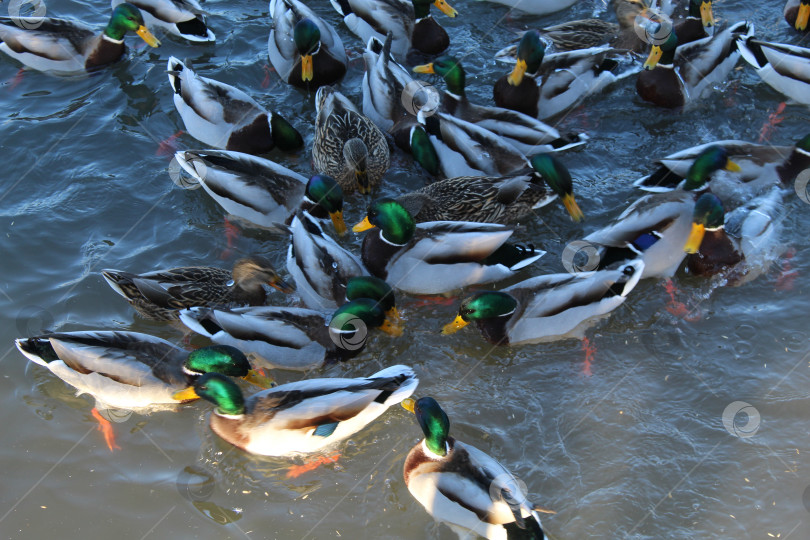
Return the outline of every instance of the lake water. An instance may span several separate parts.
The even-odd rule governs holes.
[[[208,402],[196,403],[179,412],[125,417],[115,427],[121,450],[110,453],[90,413],[93,403],[14,350],[13,338],[46,330],[113,329],[141,331],[182,343],[181,329],[140,319],[105,283],[99,272],[107,267],[141,271],[190,264],[230,265],[242,253],[263,253],[284,269],[285,238],[246,228],[229,249],[221,210],[202,190],[183,190],[171,181],[159,144],[183,128],[164,73],[169,54],[190,61],[200,74],[239,86],[267,106],[283,113],[312,143],[313,96],[291,88],[266,71],[268,18],[264,1],[205,3],[218,43],[195,47],[162,35],[163,47],[151,50],[130,36],[128,59],[89,77],[59,79],[30,71],[17,80],[18,63],[0,58],[3,174],[0,178],[0,307],[0,433],[0,538],[31,539],[57,535],[67,538],[455,538],[447,527],[437,524],[410,495],[402,480],[403,458],[422,435],[412,416],[398,407],[323,457],[340,459],[291,478],[288,469],[304,460],[255,459],[218,440],[207,428]],[[453,435],[495,456],[525,483],[536,502],[557,512],[543,519],[551,539],[809,538],[810,534],[810,371],[807,321],[810,207],[794,196],[786,205],[782,240],[791,257],[743,288],[726,288],[682,275],[675,280],[675,300],[689,306],[690,317],[672,315],[670,293],[660,281],[643,281],[619,310],[587,333],[587,339],[494,350],[471,328],[449,337],[438,333],[453,317],[458,303],[399,298],[407,334],[396,340],[376,334],[358,359],[317,372],[316,376],[361,376],[398,362],[414,366],[421,379],[418,396],[434,395],[450,415]],[[686,111],[665,111],[644,104],[636,95],[632,76],[562,119],[560,129],[587,131],[590,143],[561,157],[571,170],[585,222],[573,225],[559,204],[548,205],[516,234],[550,252],[524,276],[563,271],[560,259],[564,246],[604,224],[638,195],[630,183],[649,171],[650,160],[695,144],[729,138],[755,141],[783,99],[741,63],[722,90]],[[516,30],[604,13],[603,2],[581,2],[570,10],[543,18],[507,14],[503,5],[457,0],[458,18],[436,17],[450,32],[454,55],[463,57],[471,99],[489,103],[492,83],[509,68],[492,60]],[[714,12],[723,22],[751,18],[761,36],[771,41],[800,43],[781,18],[783,2],[717,1]],[[324,0],[312,4],[342,35],[353,61],[340,89],[359,104],[363,49]],[[810,131],[807,108],[788,104],[769,136],[773,144],[790,145]],[[107,4],[51,0],[47,15],[73,17],[102,28],[110,13]],[[398,195],[427,181],[397,149],[382,193]],[[308,176],[309,153],[269,156]],[[347,200],[347,223],[360,221],[367,201],[356,195]],[[184,133],[172,141],[179,149],[202,145]],[[294,303],[295,298],[272,294],[273,303]],[[279,382],[296,380],[296,373],[277,372]],[[362,234],[345,240],[357,249]]]

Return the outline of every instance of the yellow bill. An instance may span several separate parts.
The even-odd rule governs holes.
[[[650,70],[654,69],[660,60],[663,54],[663,51],[659,45],[653,45],[649,55],[643,66],[645,69]]]
[[[433,74],[435,73],[433,63],[428,63],[430,64],[419,65],[413,68],[413,72],[418,73]]]
[[[513,70],[508,77],[508,83],[513,86],[519,86],[522,82],[528,67],[526,61],[519,58]]]
[[[160,44],[160,42],[145,26],[141,25],[136,31],[137,35],[143,39],[149,46],[154,47],[158,47]]]
[[[702,23],[704,27],[709,27],[714,26],[715,22],[713,17],[711,1],[707,0],[703,0],[700,7],[700,11],[701,15]]]
[[[403,408],[409,412],[414,413],[415,411],[415,400],[411,398],[406,398],[400,403]]]
[[[313,78],[313,60],[312,55],[302,55],[302,81],[311,81]]]
[[[684,251],[691,254],[697,253],[699,249],[705,234],[705,226],[701,224],[693,223],[691,231],[687,241],[684,247]]]
[[[388,310],[385,313],[386,318],[390,320],[393,324],[402,325],[402,320],[400,316],[396,307],[393,307]]]
[[[808,19],[810,19],[810,4],[801,4],[799,7],[798,13],[795,25],[795,29],[799,31],[806,31],[808,23]]]
[[[393,337],[398,337],[402,335],[403,331],[402,327],[393,323],[387,317],[380,326],[379,329],[389,335]]]
[[[344,220],[342,210],[339,211],[333,212],[332,211],[329,215],[335,229],[338,234],[341,235],[345,234],[347,230],[347,227]]]
[[[443,335],[453,334],[454,333],[468,325],[469,323],[462,318],[461,315],[457,315],[453,322],[449,323],[443,327],[442,332]]]
[[[733,161],[729,160],[725,166],[725,170],[733,172],[741,172],[742,170],[740,165]]]
[[[369,220],[367,215],[361,222],[353,226],[352,230],[357,233],[359,232],[363,232],[375,227]]]
[[[584,215],[575,200],[573,194],[567,194],[562,197],[562,201],[566,209],[574,221],[578,222],[584,220]]]
[[[184,402],[199,399],[199,397],[196,393],[193,387],[189,387],[185,389],[177,392],[173,394],[172,398],[178,401]]]
[[[438,8],[441,12],[450,17],[457,17],[458,12],[444,0],[434,0],[434,6]]]
[[[244,380],[262,388],[271,388],[277,385],[276,384],[275,381],[264,373],[264,370],[256,369],[251,369],[248,374],[243,377]]]

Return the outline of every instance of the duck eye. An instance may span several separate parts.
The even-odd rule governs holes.
[[[627,276],[632,276],[635,272],[635,268],[631,266],[628,266],[623,269],[623,274]]]

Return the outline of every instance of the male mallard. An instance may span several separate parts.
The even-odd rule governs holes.
[[[193,177],[215,201],[231,214],[259,226],[274,229],[279,228],[279,224],[289,224],[298,210],[305,210],[315,217],[330,218],[338,234],[343,234],[346,230],[343,214],[343,191],[334,179],[325,175],[316,175],[307,180],[301,175],[274,162],[249,154],[219,150],[189,150],[176,152],[175,157],[181,167]]]
[[[339,81],[346,72],[348,61],[342,41],[333,28],[319,17],[305,4],[298,0],[270,0],[270,6],[273,22],[268,42],[269,60],[283,81],[303,89],[313,89]]]
[[[146,25],[151,28],[159,27],[165,29],[169,33],[192,42],[215,42],[215,34],[207,27],[203,11],[197,0],[131,0],[131,4],[135,5],[142,12]],[[113,8],[122,3],[124,0],[110,0]]]
[[[687,16],[675,22],[673,26],[674,30],[678,36],[679,43],[681,45],[705,38],[710,35],[714,31],[715,21],[712,9],[712,0],[688,0]]]
[[[737,42],[739,50],[746,61],[756,69],[757,73],[763,81],[784,95],[804,105],[810,105],[810,49],[786,44],[773,43],[756,40],[752,36]]]
[[[376,227],[365,236],[362,246],[362,259],[370,273],[391,283],[394,288],[413,294],[440,294],[477,284],[498,281],[513,276],[517,271],[539,259],[545,252],[529,247],[505,243],[514,230],[498,224],[441,221],[416,224],[406,209],[394,199],[381,198],[371,204],[363,221],[354,226],[353,231],[360,232]]]
[[[394,127],[402,121],[413,116],[423,104],[414,102],[417,97],[416,92],[410,91],[413,96],[406,109],[404,102],[409,102],[403,94],[406,87],[416,90],[421,90],[413,80],[408,71],[391,57],[392,35],[389,31],[383,43],[374,37],[370,37],[363,55],[366,67],[362,84],[363,102],[362,113],[370,119],[382,130],[393,134]],[[438,107],[438,102],[433,105]]]
[[[479,292],[467,298],[462,302],[455,320],[444,327],[442,334],[452,334],[474,321],[486,340],[494,345],[511,345],[546,342],[566,338],[582,338],[586,329],[624,303],[626,297],[642,276],[644,265],[641,260],[634,260],[616,269],[592,272],[555,274],[535,277],[518,283],[498,292]]]
[[[198,380],[191,391],[179,393],[177,399],[198,396],[216,405],[210,417],[210,428],[225,441],[249,453],[270,456],[282,456],[316,451],[355,434],[381,415],[391,406],[410,396],[418,386],[418,378],[409,366],[395,365],[364,378],[325,378],[304,380],[285,384],[253,395],[245,399],[240,388],[228,379],[217,374],[206,374]]]
[[[788,0],[784,9],[784,16],[787,22],[795,29],[803,32],[807,30],[808,23],[808,19],[810,19],[810,0]]]
[[[160,320],[177,320],[177,310],[195,306],[264,305],[266,298],[264,283],[286,294],[293,292],[293,288],[283,281],[267,261],[260,257],[254,256],[236,260],[232,272],[217,267],[181,267],[139,274],[108,269],[102,271],[102,275],[111,287],[122,296],[145,318]]]
[[[493,132],[527,156],[542,151],[566,149],[584,143],[579,137],[561,137],[558,131],[533,117],[509,109],[476,105],[468,100],[465,93],[465,72],[462,65],[456,58],[445,55],[438,58],[431,63],[414,67],[413,71],[418,73],[439,74],[448,85],[442,100],[442,111]]]
[[[517,221],[528,216],[536,209],[546,205],[559,196],[575,221],[579,221],[584,217],[574,198],[572,181],[568,169],[558,159],[546,154],[542,154],[530,158],[531,170],[500,177],[458,177],[438,181],[410,193],[401,196],[396,199],[413,217],[416,222],[435,221],[463,221],[504,224]]]
[[[167,68],[169,81],[174,94],[174,103],[190,135],[208,145],[218,148],[255,154],[268,152],[276,147],[286,151],[296,150],[304,146],[303,139],[291,124],[276,113],[267,111],[244,92],[221,82],[199,76],[175,57],[170,57]]]
[[[214,342],[234,346],[254,358],[257,363],[275,369],[308,370],[355,357],[363,351],[370,330],[376,328],[394,337],[403,334],[391,287],[375,278],[357,277],[349,281],[346,289],[347,301],[329,318],[320,311],[290,307],[254,307],[229,309],[191,308],[180,312],[180,320],[193,331],[209,338]]]
[[[474,534],[485,538],[502,540],[511,539],[546,540],[538,513],[513,475],[493,458],[481,451],[449,436],[450,423],[446,414],[432,397],[424,397],[415,401],[411,399],[403,401],[402,406],[414,414],[426,438],[411,449],[404,464],[404,479],[409,491],[431,516],[449,526],[462,538],[469,538]]]
[[[330,0],[333,6],[343,18],[348,28],[366,43],[373,37],[382,42],[389,31],[393,35],[392,54],[403,60],[411,47],[421,53],[432,55],[440,54],[449,47],[449,38],[446,32],[433,18],[430,13],[430,4],[434,5],[445,14],[454,18],[458,13],[444,0]]]
[[[736,44],[737,40],[743,40],[753,35],[754,29],[752,24],[745,22],[739,22],[712,36],[679,46],[678,35],[673,30],[662,44],[653,45],[648,58],[644,65],[645,70],[639,73],[636,86],[637,92],[641,98],[656,105],[671,108],[683,106],[688,102],[699,99],[716,85],[722,83],[736,64],[740,54]]]
[[[495,84],[493,90],[494,101],[498,106],[521,112],[534,118],[546,119],[574,107],[587,96],[597,92],[616,81],[638,71],[635,64],[626,69],[621,65],[628,62],[628,55],[608,47],[598,47],[554,54],[545,56],[545,46],[538,31],[529,29],[522,37],[517,50],[517,62],[511,74],[502,76]]]
[[[58,73],[71,73],[94,69],[118,60],[125,53],[124,38],[128,32],[135,32],[150,46],[157,47],[160,43],[145,26],[141,12],[133,4],[125,3],[115,8],[107,25],[101,34],[97,34],[89,28],[69,20],[38,17],[0,18],[0,50],[27,66],[40,71],[50,71]]]
[[[205,373],[214,372],[229,376],[245,378],[265,387],[270,381],[255,374],[243,353],[230,346],[216,345],[189,352],[159,338],[140,333],[116,331],[81,331],[77,332],[63,332],[15,340],[16,346],[28,359],[48,369],[58,377],[77,389],[77,394],[88,393],[96,399],[98,408],[145,409],[181,403],[173,394],[193,385],[195,380]]]
[[[325,86],[318,89],[316,96],[317,116],[315,126],[316,131],[312,151],[312,157],[315,170],[334,177],[347,194],[357,190],[365,195],[378,186],[389,165],[389,149],[384,135],[368,118],[362,115],[348,99],[332,87]]]
[[[359,258],[342,247],[330,237],[326,235],[316,220],[306,212],[300,212],[294,218],[290,228],[291,242],[287,252],[287,269],[294,280],[303,304],[311,309],[334,310],[343,302],[347,282],[353,277],[368,274]]]

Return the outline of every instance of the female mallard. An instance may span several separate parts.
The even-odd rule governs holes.
[[[266,300],[264,283],[284,293],[293,293],[293,288],[283,281],[267,261],[260,257],[255,256],[236,260],[232,272],[214,267],[182,267],[140,274],[108,269],[102,271],[102,275],[111,287],[122,296],[145,318],[160,320],[177,320],[177,310],[195,306],[263,305]]]
[[[304,380],[285,384],[253,395],[245,399],[240,388],[228,379],[217,374],[204,375],[195,384],[193,389],[179,394],[178,399],[198,396],[216,405],[210,419],[211,429],[225,441],[249,453],[268,456],[286,456],[296,453],[314,452],[355,434],[381,415],[391,406],[410,396],[418,386],[418,379],[410,366],[394,365],[365,378],[325,378]]]
[[[72,73],[95,69],[118,60],[125,53],[124,38],[128,32],[135,32],[150,46],[157,47],[160,43],[145,26],[141,12],[133,4],[125,3],[115,8],[107,25],[100,35],[87,27],[68,20],[47,18],[43,17],[0,19],[0,50],[27,66],[40,71],[49,71],[59,73]]]
[[[479,292],[467,298],[462,302],[455,320],[443,327],[442,334],[452,334],[474,321],[486,340],[494,345],[513,345],[546,342],[566,338],[582,338],[586,329],[624,303],[626,297],[642,276],[644,264],[641,260],[634,260],[616,269],[592,272],[555,274],[535,277],[518,283],[498,292]]]
[[[348,28],[366,43],[373,37],[382,42],[390,31],[393,37],[391,52],[395,56],[403,60],[411,48],[419,52],[430,55],[440,54],[449,47],[449,38],[446,32],[433,18],[430,13],[431,3],[449,17],[455,17],[458,13],[444,0],[330,0],[333,6],[343,18]]]
[[[562,150],[584,143],[579,137],[571,136],[563,138],[557,130],[534,118],[513,110],[497,107],[482,106],[471,103],[467,98],[465,92],[465,72],[460,62],[451,56],[443,55],[431,63],[414,67],[413,71],[418,73],[439,74],[448,85],[442,100],[442,110],[447,113],[465,121],[489,130],[499,136],[527,156],[541,151]]]
[[[350,301],[334,312],[331,319],[320,311],[290,307],[254,307],[229,309],[191,308],[180,312],[180,319],[187,327],[217,343],[234,346],[254,358],[258,364],[272,368],[305,371],[353,358],[363,351],[370,330],[377,328],[393,337],[403,334],[391,287],[377,278],[359,277],[348,281],[345,297]]]
[[[186,399],[175,399],[174,394],[193,385],[195,380],[205,373],[214,372],[229,376],[245,378],[265,387],[270,381],[255,374],[243,353],[230,346],[216,345],[189,352],[159,338],[140,333],[116,331],[82,331],[78,332],[63,332],[15,340],[16,346],[28,359],[48,369],[63,381],[77,389],[77,394],[88,393],[96,399],[98,408],[145,409],[180,403]]]
[[[129,2],[139,8],[142,13],[147,26],[152,28],[159,27],[171,34],[193,42],[205,43],[215,41],[215,34],[207,27],[205,18],[202,9],[197,0],[133,0]],[[124,0],[111,0],[113,8],[122,3]]]
[[[784,16],[787,22],[795,29],[803,32],[807,30],[808,20],[810,17],[810,0],[788,0],[784,9]]]
[[[659,106],[671,108],[680,107],[691,101],[699,99],[716,85],[724,81],[739,59],[740,54],[736,42],[753,35],[754,29],[752,24],[745,22],[738,22],[712,37],[702,39],[680,46],[678,36],[673,30],[664,43],[653,45],[648,58],[644,65],[645,70],[639,73],[636,86],[639,96],[644,100]]]
[[[287,268],[295,283],[303,304],[311,309],[334,310],[343,302],[347,282],[354,277],[368,274],[359,258],[342,247],[326,234],[315,219],[306,212],[300,212],[293,220],[291,227],[291,241],[287,254]]]
[[[756,69],[757,73],[765,83],[784,95],[804,105],[810,105],[810,49],[786,44],[772,43],[757,40],[751,37],[737,41],[738,48],[745,60]]]
[[[346,97],[331,87],[325,86],[318,89],[316,96],[317,116],[315,126],[316,131],[312,151],[313,167],[320,173],[329,175],[336,179],[346,194],[357,190],[366,195],[378,186],[389,165],[389,151],[387,142],[382,132],[366,117],[362,115]]]
[[[168,64],[168,78],[174,94],[174,103],[190,135],[208,145],[218,148],[255,154],[268,152],[276,147],[287,152],[303,147],[303,139],[291,124],[277,114],[265,110],[254,100],[240,90],[217,81],[199,76],[175,57],[170,57]]]
[[[338,234],[343,234],[346,230],[343,214],[343,191],[333,178],[325,175],[316,175],[307,180],[301,175],[274,162],[255,156],[243,153],[218,150],[189,150],[176,152],[175,158],[181,167],[193,177],[215,201],[231,214],[261,227],[276,229],[282,224],[289,224],[297,211],[305,210],[317,218],[330,218]]]
[[[558,159],[546,154],[531,157],[532,170],[500,177],[459,177],[437,181],[413,192],[401,196],[396,199],[413,217],[416,222],[435,221],[463,221],[504,224],[518,221],[529,216],[535,210],[549,203],[559,196],[573,219],[578,222],[584,217],[574,198],[572,181],[568,169]]]
[[[442,294],[472,285],[497,281],[513,276],[517,271],[539,259],[545,252],[529,247],[505,243],[514,231],[504,225],[463,222],[431,222],[415,224],[413,218],[401,204],[391,198],[381,198],[371,204],[363,221],[354,226],[353,230],[358,233],[378,226],[365,236],[362,247],[362,259],[370,273],[391,283],[394,288],[413,294]]]
[[[509,539],[546,540],[537,508],[529,501],[516,478],[497,461],[485,453],[449,436],[450,423],[446,414],[432,397],[424,397],[416,401],[409,399],[402,402],[403,407],[415,414],[425,438],[411,449],[404,464],[404,479],[409,491],[434,519],[446,523],[462,538],[469,538],[473,534],[490,539],[504,540]]]
[[[538,31],[529,29],[523,36],[518,46],[516,65],[510,75],[501,77],[495,84],[493,94],[496,105],[523,113],[534,118],[546,119],[574,107],[587,96],[597,92],[616,81],[638,71],[637,67],[632,64],[626,70],[623,66],[629,57],[608,47],[598,47],[561,53],[545,56],[545,46]]]
[[[305,4],[298,0],[270,0],[270,10],[273,20],[268,43],[269,59],[278,74],[286,82],[302,89],[313,89],[339,81],[346,72],[348,61],[342,41],[331,25],[327,24]]]

